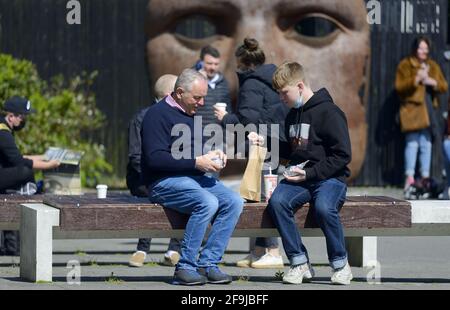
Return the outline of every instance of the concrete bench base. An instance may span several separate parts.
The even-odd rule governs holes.
[[[20,273],[20,278],[34,282],[43,281],[52,282],[53,227],[59,225],[59,210],[42,204],[30,204],[24,206],[21,210],[21,241],[20,248],[21,252]]]

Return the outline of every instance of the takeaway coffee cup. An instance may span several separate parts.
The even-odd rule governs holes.
[[[215,107],[219,108],[218,109],[226,112],[227,105],[228,104],[219,102],[215,104]]]
[[[264,175],[264,191],[266,202],[268,202],[276,187],[278,182],[278,175],[270,174],[266,175]]]
[[[97,188],[97,198],[100,199],[105,199],[107,196],[107,190],[108,186],[106,185],[97,185],[96,190]]]

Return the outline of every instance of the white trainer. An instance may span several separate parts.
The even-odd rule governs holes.
[[[258,269],[273,269],[280,268],[280,269],[284,268],[284,264],[283,261],[282,256],[276,256],[269,253],[264,254],[262,257],[255,261],[252,261],[250,266],[253,268]]]
[[[301,284],[305,281],[306,282],[310,281],[314,276],[314,270],[311,268],[309,263],[304,264],[293,267],[291,266],[288,272],[283,278],[283,283],[290,284]]]
[[[257,261],[260,257],[261,256],[257,256],[252,253],[251,253],[244,258],[245,259],[240,260],[236,263],[237,267],[246,268],[250,268],[253,261]]]
[[[130,259],[129,264],[130,267],[142,267],[145,261],[146,257],[147,254],[145,252],[141,251],[136,251],[132,256]]]
[[[308,265],[309,270],[305,273],[304,277],[303,282],[309,283],[314,278],[315,274],[315,272],[311,264],[309,262]]]
[[[175,267],[178,262],[180,258],[180,256],[179,252],[170,250],[168,250],[165,254],[164,256],[163,265],[168,266],[170,266]]]
[[[348,263],[347,263],[344,268],[338,271],[335,271],[331,278],[331,280],[332,284],[341,285],[350,285],[352,278],[353,280],[353,276],[351,270],[351,269]]]

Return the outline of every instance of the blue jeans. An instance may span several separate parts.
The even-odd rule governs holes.
[[[450,187],[450,138],[446,138],[448,139],[445,139],[443,144],[444,156],[444,163],[446,171],[447,185],[447,187]]]
[[[313,212],[316,221],[322,230],[326,239],[327,251],[330,264],[333,269],[339,269],[344,267],[347,262],[347,254],[345,246],[344,232],[338,213],[345,201],[347,188],[346,184],[336,179],[329,179],[324,181],[314,182],[290,183],[285,180],[281,181],[275,190],[269,202],[268,211],[272,218],[281,236],[284,248],[291,265],[299,265],[309,262],[307,250],[302,242],[300,233],[295,222],[294,214],[297,209],[307,202],[311,202],[311,208],[309,212]]]
[[[432,150],[431,133],[429,129],[425,129],[420,131],[408,133],[406,134],[405,161],[405,175],[414,177],[417,158],[417,154],[420,148],[420,157],[419,155],[421,177],[426,178],[430,177],[430,173]]]
[[[221,260],[242,211],[244,202],[240,195],[225,187],[221,182],[214,178],[205,176],[181,176],[164,179],[155,185],[149,194],[151,202],[160,204],[165,207],[190,216],[185,231],[181,246],[181,256],[176,268],[181,269],[195,270],[199,267],[203,268],[216,267]],[[199,258],[198,256],[203,239],[210,223],[212,223],[211,231]]]

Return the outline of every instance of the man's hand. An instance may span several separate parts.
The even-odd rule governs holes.
[[[215,152],[217,151],[212,151],[214,152],[209,152],[209,153],[202,156],[200,156],[196,158],[195,167],[197,169],[204,172],[218,172],[223,168],[212,160],[212,158],[217,157],[216,153]]]
[[[217,119],[221,122],[225,116],[226,115],[229,113],[225,111],[224,110],[219,108],[215,106],[214,107],[214,114]]]
[[[45,170],[52,169],[56,168],[60,166],[60,162],[57,160],[45,161],[37,159],[33,158],[35,159],[32,159],[33,163],[33,169],[41,170]]]
[[[211,155],[211,158],[217,158],[217,157],[222,161],[223,165],[221,168],[221,169],[225,168],[225,167],[227,163],[227,157],[225,153],[223,151],[219,150],[213,150],[215,151],[211,151],[207,153]]]
[[[52,161],[48,161],[47,164],[48,165],[47,169],[52,169],[56,168],[60,166],[60,161],[56,160],[50,160]]]
[[[296,176],[287,176],[285,173],[284,176],[286,180],[286,181],[294,183],[300,183],[305,181],[306,179],[306,174],[305,170],[303,170],[297,167],[293,167],[292,170],[299,174]]]

